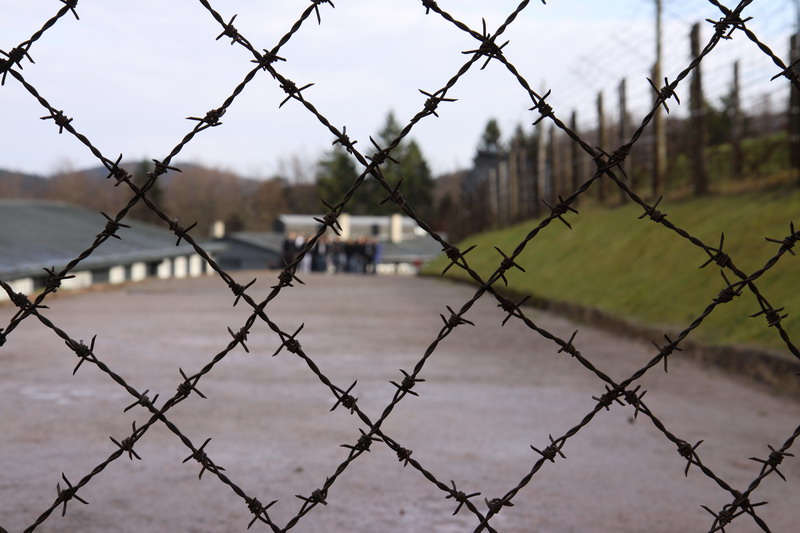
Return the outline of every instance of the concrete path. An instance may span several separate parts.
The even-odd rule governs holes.
[[[500,497],[520,482],[538,458],[531,445],[541,449],[579,423],[605,390],[602,381],[515,319],[500,328],[504,313],[485,297],[466,315],[476,326],[459,326],[436,350],[419,376],[427,380],[414,387],[421,397],[405,397],[384,425],[386,434],[413,452],[413,458],[446,484],[454,479],[460,491],[482,493],[471,500],[485,513],[484,498]],[[211,437],[205,451],[237,485],[263,502],[279,500],[268,512],[277,524],[285,524],[303,504],[295,495],[310,496],[346,457],[364,424],[343,408],[328,412],[336,400],[302,360],[284,350],[276,358],[277,336],[259,323],[247,341],[249,355],[239,346],[197,385],[208,400],[192,395],[167,415],[198,446]],[[546,464],[491,523],[498,531],[526,533],[666,533],[707,532],[714,519],[700,505],[717,511],[733,498],[694,467],[684,476],[685,461],[646,417],[633,418],[633,407],[614,405],[565,443],[564,458]],[[55,499],[62,472],[74,484],[117,449],[109,435],[120,441],[148,418],[142,406],[123,413],[134,399],[90,363],[71,376],[78,359],[57,336],[29,318],[0,350],[0,525],[11,533],[25,530]],[[398,277],[308,276],[305,284],[287,290],[268,307],[269,316],[288,332],[306,324],[297,340],[334,384],[346,388],[357,379],[358,405],[374,420],[390,400],[403,370],[411,370],[441,327],[440,313],[459,308],[473,293],[469,287],[434,280]],[[175,281],[151,281],[98,292],[56,296],[43,313],[74,338],[89,341],[95,334],[97,356],[138,390],[171,397],[180,381],[179,368],[194,374],[231,340],[227,328],[238,331],[247,316],[246,303],[232,308],[233,294],[216,278]],[[57,509],[36,532],[244,532],[252,517],[242,499],[207,471],[199,481],[200,467],[180,440],[159,423],[134,446],[142,461],[121,458],[110,465],[77,493],[90,504],[70,501],[64,518]],[[670,358],[669,374],[656,367],[640,381],[647,405],[673,434],[693,444],[703,439],[697,451],[702,461],[729,484],[742,490],[758,475],[759,465],[747,458],[769,456],[768,444],[779,448],[800,423],[800,403],[724,374],[681,359],[680,351]],[[379,442],[342,473],[327,495],[327,505],[315,508],[292,530],[307,532],[470,532],[477,526],[476,517],[464,509],[452,516],[457,504]],[[566,340],[579,327],[576,345],[594,364],[619,382],[639,368],[655,353],[652,345],[625,340],[536,311],[526,311],[538,324]],[[750,499],[770,502],[756,510],[775,533],[796,531],[800,516],[800,460],[788,457],[780,468],[788,481],[771,474]],[[252,295],[265,294],[276,273],[242,273],[242,284],[257,276]],[[744,515],[725,529],[734,533],[759,531],[753,520]],[[5,325],[15,308],[0,306],[0,325]],[[262,523],[251,530],[269,531]]]

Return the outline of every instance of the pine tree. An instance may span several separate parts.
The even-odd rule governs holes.
[[[414,209],[415,213],[423,218],[429,217],[431,213],[433,182],[429,167],[418,144],[413,140],[403,140],[391,151],[390,156],[398,162],[387,161],[381,168],[382,174],[392,188],[400,184],[399,191],[407,203]],[[383,127],[377,136],[381,148],[385,148],[391,144],[402,131],[392,112],[390,112]],[[387,203],[381,213],[392,213],[397,212],[397,206],[391,206]],[[389,194],[384,189],[382,193],[384,198]]]
[[[429,167],[417,143],[412,140],[407,146],[400,162],[398,174],[402,180],[401,191],[405,200],[413,208],[417,215],[425,219],[431,216],[433,181]]]
[[[499,153],[501,146],[501,132],[496,119],[493,118],[488,121],[486,125],[478,146],[478,152]]]
[[[399,191],[419,216],[425,218],[431,215],[433,182],[430,169],[418,144],[414,140],[409,141],[403,140],[389,154],[397,163],[388,159],[380,167],[381,175],[392,188],[400,184]],[[322,198],[329,203],[337,203],[341,200],[360,174],[353,159],[342,146],[338,145],[318,163],[316,178],[318,189]],[[391,202],[380,203],[391,194],[372,176],[368,175],[355,192],[352,198],[345,207],[343,211],[358,215],[364,214],[377,215],[396,213],[400,210],[397,205]],[[375,137],[375,142],[383,149],[387,148],[399,135],[402,129],[391,111],[383,126]]]
[[[317,189],[321,199],[332,205],[340,202],[359,176],[355,163],[351,157],[343,147],[337,145],[318,162],[316,176]],[[345,207],[345,211],[355,214],[364,214],[366,206],[360,203],[359,191],[356,191],[355,197],[351,199]]]

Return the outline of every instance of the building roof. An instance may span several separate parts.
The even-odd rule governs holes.
[[[0,278],[9,279],[42,274],[42,269],[51,267],[62,268],[92,245],[96,237],[105,227],[107,221],[102,214],[80,207],[64,203],[33,200],[0,200]],[[182,241],[179,247],[175,245],[177,238],[173,233],[161,227],[131,219],[126,219],[122,222],[132,227],[119,229],[117,233],[120,239],[109,238],[88,257],[80,262],[80,270],[100,268],[143,261],[152,261],[194,253],[192,246]],[[217,244],[203,245],[207,251],[215,251],[221,247]]]
[[[224,241],[229,239],[247,244],[260,249],[280,253],[282,252],[283,242],[285,238],[283,234],[275,232],[234,232],[225,235],[221,240]]]

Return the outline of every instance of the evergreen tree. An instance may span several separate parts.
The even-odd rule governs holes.
[[[424,219],[429,217],[431,213],[432,201],[433,181],[429,167],[417,143],[412,140],[408,144],[402,155],[398,171],[399,178],[402,179],[401,191],[405,199],[420,217]]]
[[[426,218],[431,215],[433,182],[430,169],[418,144],[413,140],[408,141],[403,140],[389,155],[398,162],[387,161],[381,168],[382,173],[390,186],[394,187],[402,181],[399,191],[419,216]],[[377,140],[381,148],[385,148],[391,144],[402,131],[392,112],[390,112],[382,129],[378,133]],[[391,205],[387,202],[378,213],[397,213],[397,207]],[[388,196],[388,192],[382,189],[380,201]],[[379,185],[376,183],[370,183],[365,185]]]
[[[486,125],[478,146],[478,152],[498,153],[501,148],[501,132],[496,119],[493,118],[488,121]]]
[[[331,204],[339,203],[358,177],[359,173],[353,160],[343,147],[336,145],[323,159],[318,162],[316,174],[317,189],[321,198]],[[354,214],[364,214],[367,206],[361,205],[360,196],[357,191],[355,197],[351,199],[344,210]]]
[[[392,188],[402,181],[399,191],[419,216],[426,218],[431,214],[433,182],[429,167],[418,144],[414,141],[403,140],[391,151],[390,157],[398,162],[387,160],[380,168],[381,173]],[[339,202],[360,174],[353,160],[341,146],[338,145],[318,163],[316,179],[319,192],[322,198],[329,203]],[[380,203],[390,195],[373,176],[367,176],[343,210],[356,215],[368,214],[375,215],[384,215],[398,212],[398,207],[391,202]],[[387,116],[386,121],[375,137],[375,142],[384,150],[398,137],[402,129],[391,111]]]
[[[385,148],[398,137],[402,130],[394,115],[393,111],[390,111],[382,128],[378,133],[376,139],[382,148]],[[393,154],[402,147],[403,142],[391,153]]]

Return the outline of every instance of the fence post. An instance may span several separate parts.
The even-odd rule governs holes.
[[[743,155],[741,142],[743,135],[743,125],[741,109],[739,73],[739,62],[735,61],[733,67],[733,81],[730,100],[730,115],[731,126],[730,135],[732,162],[732,172],[735,179],[741,179],[743,175]]]
[[[525,166],[525,177],[524,182],[529,192],[529,200],[527,209],[528,217],[537,217],[540,212],[540,200],[541,196],[536,173],[536,167],[534,163],[538,161],[533,149],[533,140],[531,137],[530,141],[526,141],[524,150]]]
[[[570,145],[573,144],[568,137],[562,137],[561,142],[558,143],[558,150],[559,164],[561,176],[560,181],[560,188],[559,193],[568,196],[574,191],[573,182],[574,184],[573,167],[571,160],[571,150]]]
[[[554,126],[550,128],[549,141],[549,148],[551,172],[551,180],[552,186],[551,193],[551,197],[555,198],[562,193],[564,186],[561,160],[560,156],[559,141],[557,133],[558,129]]]
[[[651,193],[654,198],[658,196],[663,186],[667,155],[667,146],[666,127],[663,106],[657,106],[653,121],[654,140],[652,158],[653,164],[651,170]],[[656,87],[661,87],[663,83],[661,66],[662,54],[662,15],[663,11],[662,0],[656,0],[656,57],[652,71],[652,79]]]
[[[626,80],[624,77],[619,84],[619,117],[618,138],[621,145],[628,142],[629,129],[627,107],[627,93]],[[622,163],[621,167],[627,176],[628,180],[628,186],[633,190],[635,186],[635,182],[632,159],[634,154],[631,152],[626,159],[626,163]],[[620,189],[620,194],[621,202],[625,203],[626,197],[624,190]]]
[[[695,196],[708,194],[708,176],[705,161],[705,152],[707,143],[704,93],[703,93],[701,64],[698,64],[692,72],[690,87],[690,121],[689,136],[692,184]],[[700,23],[695,23],[692,27],[690,35],[692,59],[696,59],[700,53]]]
[[[498,193],[498,213],[501,223],[501,228],[510,225],[513,213],[511,203],[512,199],[510,182],[509,167],[509,154],[505,153],[500,156],[497,169]]]
[[[523,217],[521,207],[521,194],[522,192],[520,184],[520,153],[521,149],[519,145],[512,141],[508,154],[509,193],[510,203],[510,216],[512,223],[515,223]]]
[[[572,192],[576,191],[580,186],[582,171],[580,164],[580,155],[578,143],[572,142],[569,145],[568,152],[569,162],[571,167],[572,187]],[[577,112],[573,109],[570,120],[570,129],[577,134],[578,133],[577,118]],[[578,200],[577,198],[574,205],[577,205]]]
[[[789,148],[791,168],[794,170],[798,185],[800,185],[800,92],[790,82],[789,122]],[[800,34],[795,33],[791,38],[790,43],[790,65],[796,63],[800,58]]]
[[[539,199],[543,199],[550,200],[546,177],[547,169],[547,134],[545,122],[541,122],[538,126],[536,168],[536,185],[539,192]]]
[[[540,146],[542,147],[543,157],[543,197],[549,201],[553,201],[555,194],[554,160],[552,156],[552,141],[554,133],[553,130],[556,126],[551,126],[543,130],[543,135]]]
[[[606,129],[604,109],[603,91],[598,92],[596,104],[597,105],[598,125],[598,146],[605,151],[607,142],[606,135]],[[605,196],[606,181],[609,179],[605,176],[602,176],[598,181],[598,198],[601,203],[605,200]]]

